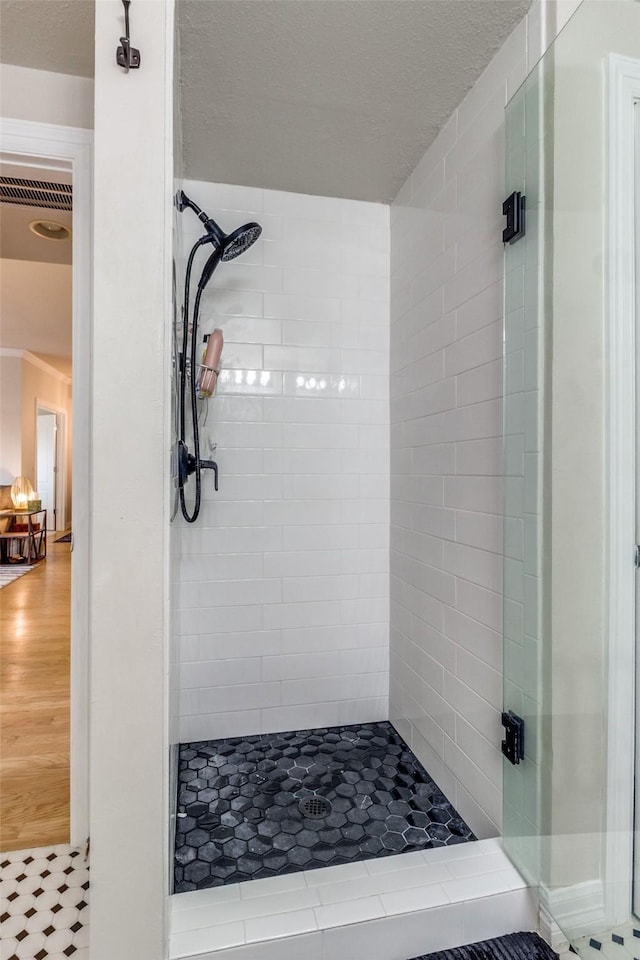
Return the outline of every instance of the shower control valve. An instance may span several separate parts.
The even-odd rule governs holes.
[[[182,484],[186,483],[189,476],[196,472],[196,459],[188,450],[184,442],[180,441],[178,445],[178,465],[179,477]],[[214,489],[218,492],[218,466],[216,462],[212,460],[199,460],[200,470],[209,469],[214,471]]]
[[[218,489],[218,466],[215,461],[201,460],[200,465],[201,469],[210,469],[214,471],[214,488],[217,493]]]

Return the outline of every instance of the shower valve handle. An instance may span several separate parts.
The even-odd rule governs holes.
[[[178,446],[178,464],[180,480],[184,484],[187,480],[196,470],[196,459],[193,455],[189,453],[184,441],[179,441]],[[214,489],[218,492],[218,466],[216,462],[212,460],[199,460],[200,469],[210,469],[214,471]]]
[[[214,488],[217,493],[218,489],[218,466],[216,462],[212,460],[201,460],[200,465],[201,469],[210,469],[214,471]]]

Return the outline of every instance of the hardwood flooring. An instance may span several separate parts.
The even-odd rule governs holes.
[[[70,654],[70,587],[71,567],[70,544],[55,544],[53,533],[49,538],[47,559],[34,570],[0,590],[0,851],[69,843],[69,801],[70,779],[69,750]]]

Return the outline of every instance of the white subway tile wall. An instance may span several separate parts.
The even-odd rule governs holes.
[[[464,818],[481,838],[498,835],[502,824],[502,771],[500,714],[502,703],[502,553],[503,549],[502,368],[503,264],[501,205],[504,198],[504,107],[526,76],[528,61],[542,53],[538,9],[520,24],[442,130],[391,206],[391,658],[390,717]]]
[[[221,489],[215,494],[211,476],[204,475],[202,516],[195,526],[182,525],[179,618],[181,672],[180,737],[183,741],[388,719],[389,544],[389,206],[194,181],[185,183],[185,191],[228,231],[251,219],[263,225],[262,239],[236,261],[219,266],[203,300],[201,333],[223,328],[225,344],[217,395],[208,402],[202,445],[207,457],[215,442]],[[188,211],[181,220],[186,252],[198,234],[199,223]]]

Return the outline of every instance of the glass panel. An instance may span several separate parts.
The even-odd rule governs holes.
[[[611,670],[609,624],[610,518],[607,434],[609,332],[611,321],[607,270],[611,225],[608,219],[610,102],[607,81],[610,54],[640,60],[640,3],[636,0],[585,0],[506,109],[506,193],[518,190],[526,194],[526,237],[505,248],[504,436],[505,452],[504,608],[505,709],[525,719],[525,756],[518,765],[504,762],[504,841],[507,852],[538,892],[545,915],[556,922],[554,946],[568,939],[583,957],[638,956],[640,922],[632,920],[632,856],[633,828],[631,776],[612,775],[618,750],[631,770],[632,702],[622,729],[609,729],[618,704],[608,703]],[[623,670],[632,676],[636,668],[630,648]],[[633,177],[624,188],[633,207]]]
[[[504,545],[504,709],[525,721],[524,758],[517,764],[504,762],[504,845],[530,883],[538,883],[540,875],[541,787],[540,749],[542,714],[542,663],[541,628],[543,617],[543,482],[545,342],[544,256],[545,210],[545,72],[547,63],[540,63],[506,108],[506,195],[519,191],[524,195],[526,235],[505,246],[504,429],[505,499]]]

